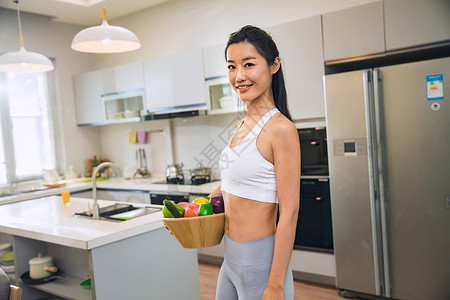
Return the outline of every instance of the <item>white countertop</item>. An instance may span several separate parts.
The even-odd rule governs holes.
[[[221,181],[215,181],[200,185],[182,185],[170,184],[172,185],[161,183],[166,179],[163,177],[158,177],[134,179],[127,179],[122,177],[120,178],[113,178],[106,180],[100,180],[96,182],[97,188],[102,189],[131,190],[135,190],[161,192],[173,192],[197,194],[210,194],[216,187],[220,185]],[[63,191],[69,191],[74,192],[92,189],[92,182],[72,182],[68,181],[66,185],[61,187],[27,193],[21,193],[6,197],[0,197],[0,205],[8,204],[26,200],[49,196],[58,195]]]
[[[125,221],[117,221],[95,220],[85,217],[75,217],[73,213],[88,211],[88,203],[93,204],[93,200],[81,198],[71,197],[69,205],[63,204],[60,195],[41,198],[13,203],[0,206],[0,232],[57,244],[82,249],[91,249],[136,235],[163,227],[162,213],[158,212]],[[110,205],[118,202],[98,200],[100,207]],[[146,205],[133,203],[134,206],[144,206]]]
[[[59,195],[63,191],[69,191],[73,192],[91,189],[93,184],[90,182],[75,182],[73,183],[69,183],[63,186],[56,188],[51,188],[44,190],[25,193],[20,193],[6,197],[0,197],[0,205],[8,204],[31,199],[55,195]]]

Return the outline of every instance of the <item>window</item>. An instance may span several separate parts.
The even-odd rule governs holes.
[[[54,98],[54,72],[46,72],[44,73],[0,73],[0,125],[1,129],[0,140],[0,162],[7,163],[0,165],[0,184],[5,184],[8,179],[15,182],[41,178],[43,173],[43,169],[60,169],[61,165],[60,133],[56,102]],[[11,172],[6,172],[8,167]]]

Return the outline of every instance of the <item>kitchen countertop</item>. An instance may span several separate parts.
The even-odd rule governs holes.
[[[113,178],[106,180],[101,180],[97,181],[97,188],[102,189],[131,190],[136,190],[162,192],[173,192],[199,194],[210,194],[216,187],[220,185],[221,181],[215,181],[199,185],[188,185],[164,184],[160,182],[165,181],[165,177],[155,177],[147,178],[129,179],[121,177],[119,178]],[[63,191],[69,191],[74,192],[92,189],[92,182],[86,182],[68,181],[68,183],[64,186],[56,188],[50,188],[46,190],[37,191],[26,193],[20,193],[6,197],[0,197],[0,206],[6,204],[44,197],[58,195]],[[82,179],[78,179],[78,181],[82,181]]]
[[[96,220],[86,217],[75,217],[74,213],[88,210],[88,203],[93,204],[93,200],[81,198],[71,197],[69,205],[63,204],[61,196],[51,196],[31,200],[8,204],[0,206],[0,232],[81,249],[91,249],[146,232],[161,228],[163,226],[162,217],[162,212],[160,211],[125,221],[116,221]],[[106,201],[98,200],[100,207],[111,205],[113,201]],[[133,203],[134,206],[152,206],[141,204]]]
[[[73,192],[91,189],[92,187],[92,182],[76,182],[70,183],[70,182],[65,185],[60,187],[54,188],[49,188],[49,189],[30,192],[20,192],[19,190],[17,194],[5,197],[0,197],[0,205],[2,205],[22,201],[43,197],[55,195],[60,195],[62,191],[69,191]]]

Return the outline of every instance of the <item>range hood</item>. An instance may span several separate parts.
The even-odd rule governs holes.
[[[148,110],[146,115],[141,115],[140,120],[143,121],[158,120],[165,119],[180,118],[193,117],[202,115],[206,115],[206,111],[207,107],[203,102],[199,104],[187,105],[181,106],[169,107],[161,108],[153,110]]]

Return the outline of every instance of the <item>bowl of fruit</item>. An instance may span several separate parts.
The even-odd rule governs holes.
[[[221,242],[224,232],[225,217],[223,199],[221,194],[217,194],[210,198],[208,197],[197,198],[192,203],[188,202],[181,202],[175,203],[169,200],[164,200],[163,214],[164,216],[163,221],[165,225],[182,246],[189,249],[210,247],[217,245]]]

